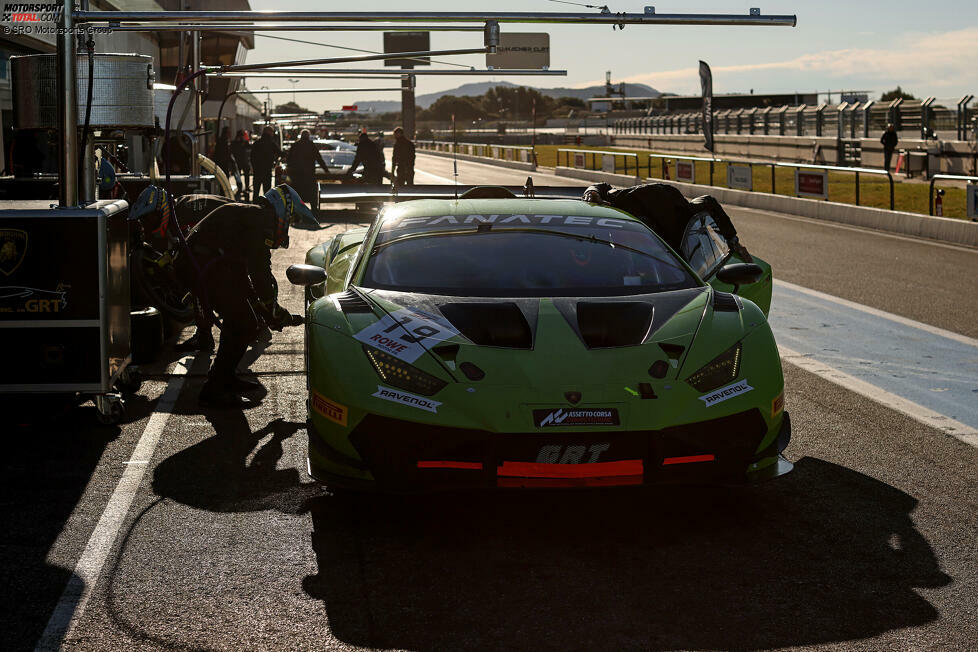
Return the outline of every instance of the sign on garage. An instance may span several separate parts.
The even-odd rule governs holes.
[[[550,46],[548,33],[510,33],[502,32],[499,36],[499,43],[495,54],[486,53],[486,67],[497,69],[544,69],[550,67]]]
[[[732,189],[753,190],[752,183],[752,167],[749,165],[735,164],[729,164],[727,168],[727,186]]]
[[[828,175],[827,171],[803,171],[797,168],[795,171],[795,196],[802,197],[824,199],[828,199]]]

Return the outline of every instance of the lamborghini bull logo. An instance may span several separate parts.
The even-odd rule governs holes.
[[[23,261],[26,253],[28,237],[25,231],[14,229],[0,229],[0,271],[6,276],[11,275],[20,265]]]

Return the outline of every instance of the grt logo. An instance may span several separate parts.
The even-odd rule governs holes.
[[[610,442],[593,444],[589,446],[581,445],[545,445],[540,448],[536,459],[536,463],[565,464],[596,463],[602,453],[607,451],[610,447]]]

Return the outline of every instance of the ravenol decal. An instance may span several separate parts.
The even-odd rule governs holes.
[[[749,385],[747,379],[742,380],[704,395],[698,398],[704,401],[706,408],[753,390],[754,388]]]
[[[443,403],[423,397],[378,385],[377,392],[371,395],[374,397],[412,407],[434,413],[437,413],[437,407]]]
[[[603,408],[571,409],[560,408],[556,409],[541,409],[533,410],[534,423],[536,427],[579,426],[596,426],[619,425],[618,411],[614,408]]]
[[[348,420],[348,408],[344,405],[323,396],[314,390],[312,393],[312,406],[315,412],[336,423],[342,426],[347,426]]]
[[[25,258],[28,240],[28,236],[27,232],[17,229],[0,229],[0,270],[5,276],[9,276],[18,268]]]
[[[425,312],[403,308],[386,316],[357,333],[354,337],[365,344],[390,354],[409,363],[413,362],[425,352],[424,340],[439,341],[450,339],[459,333],[446,319]]]

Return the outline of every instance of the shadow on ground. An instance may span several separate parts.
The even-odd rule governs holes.
[[[310,496],[321,493],[319,486],[309,483],[301,484],[299,471],[293,467],[280,469],[276,466],[283,453],[283,442],[305,427],[304,423],[275,419],[262,428],[252,432],[244,412],[240,410],[207,410],[205,416],[215,430],[214,435],[163,460],[155,469],[152,486],[155,494],[197,508],[217,512],[244,512],[270,509],[297,514]]]
[[[0,630],[3,634],[3,648],[7,650],[33,649],[62,593],[73,575],[71,570],[48,563],[49,551],[61,533],[90,482],[107,446],[120,435],[120,427],[98,425],[94,405],[76,407],[67,399],[60,403],[51,403],[49,397],[22,397],[16,406],[4,405],[3,458],[0,462],[0,516],[3,526],[0,536],[0,586],[4,586],[0,600]],[[126,421],[136,421],[150,414],[155,403],[138,395],[127,402]]]
[[[358,646],[415,649],[756,649],[860,639],[888,630],[919,625],[936,619],[938,614],[913,588],[948,585],[928,543],[915,529],[910,517],[917,500],[893,487],[840,466],[805,457],[792,474],[765,485],[740,489],[668,488],[652,490],[418,497],[412,498],[322,496],[310,501],[319,573],[302,582],[307,593],[323,601],[334,636]]]

